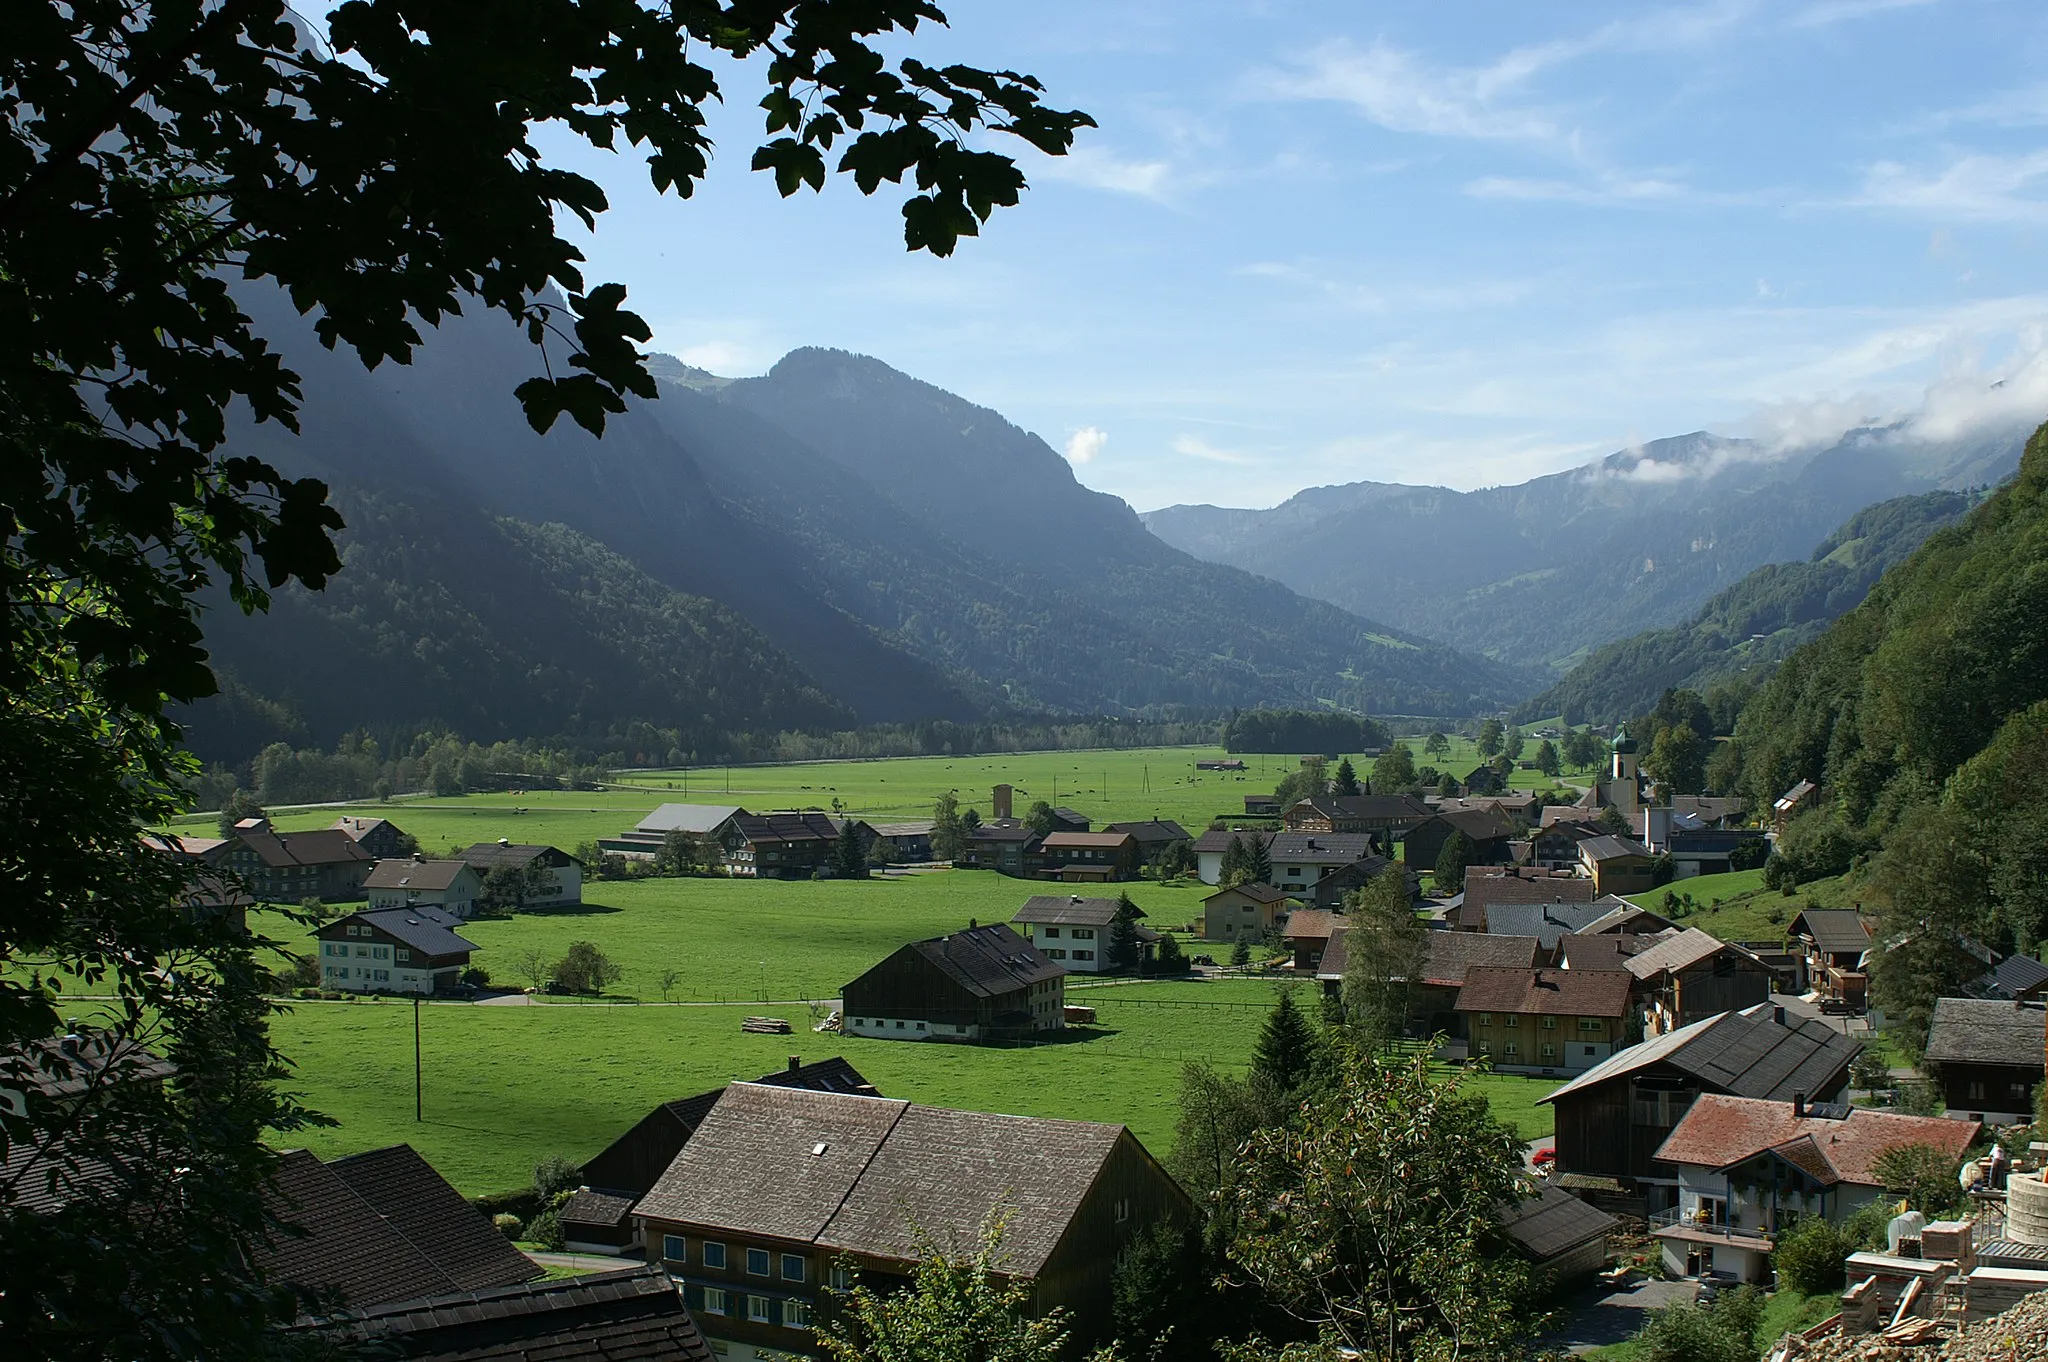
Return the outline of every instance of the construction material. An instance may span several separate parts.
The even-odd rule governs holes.
[[[791,1024],[783,1019],[771,1017],[761,1017],[749,1016],[743,1020],[742,1031],[746,1033],[761,1034],[792,1034]]]

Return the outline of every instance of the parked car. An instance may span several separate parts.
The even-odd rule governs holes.
[[[1532,1157],[1531,1162],[1533,1167],[1540,1168],[1548,1168],[1556,1162],[1556,1151],[1554,1147],[1546,1147],[1537,1150]]]

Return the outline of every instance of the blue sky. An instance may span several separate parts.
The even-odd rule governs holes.
[[[1474,486],[1520,481],[1647,439],[1701,429],[1793,440],[1935,404],[1956,420],[1998,379],[1997,401],[2048,416],[2048,6],[2037,0],[1803,0],[1723,4],[1243,3],[1203,0],[958,0],[950,28],[918,35],[919,56],[1025,69],[1100,122],[1065,163],[1030,155],[1031,192],[947,261],[903,253],[895,200],[863,201],[847,182],[784,203],[746,164],[759,127],[750,86],[736,77],[714,125],[723,149],[709,182],[689,201],[655,197],[630,159],[578,153],[569,162],[605,183],[614,205],[587,246],[591,278],[622,280],[664,349],[722,374],[756,374],[802,343],[857,349],[998,410],[1068,454],[1080,479],[1145,509],[1182,500],[1265,507],[1305,486],[1368,479]]]

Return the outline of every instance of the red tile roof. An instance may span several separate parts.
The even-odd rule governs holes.
[[[1882,1186],[1873,1166],[1886,1151],[1924,1143],[1958,1160],[1980,1130],[1979,1122],[1917,1116],[1848,1106],[1809,1108],[1804,1116],[1795,1116],[1793,1103],[1703,1093],[1671,1133],[1655,1156],[1662,1162],[1725,1169],[1772,1149],[1825,1184],[1845,1182],[1866,1186]]]

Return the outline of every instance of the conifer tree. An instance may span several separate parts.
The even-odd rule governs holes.
[[[1292,989],[1284,989],[1263,1024],[1253,1052],[1248,1078],[1263,1099],[1277,1106],[1289,1105],[1322,1074],[1325,1060],[1323,1040],[1307,1016],[1296,1006]]]
[[[1273,870],[1268,839],[1253,833],[1247,840],[1246,870],[1248,879],[1252,882],[1270,884],[1273,880]]]
[[[1344,757],[1337,766],[1332,792],[1339,796],[1356,796],[1361,792],[1354,766],[1348,757]]]
[[[1144,915],[1125,892],[1119,895],[1116,912],[1110,927],[1109,954],[1113,967],[1120,970],[1137,968],[1141,954],[1137,928],[1138,920]]]

